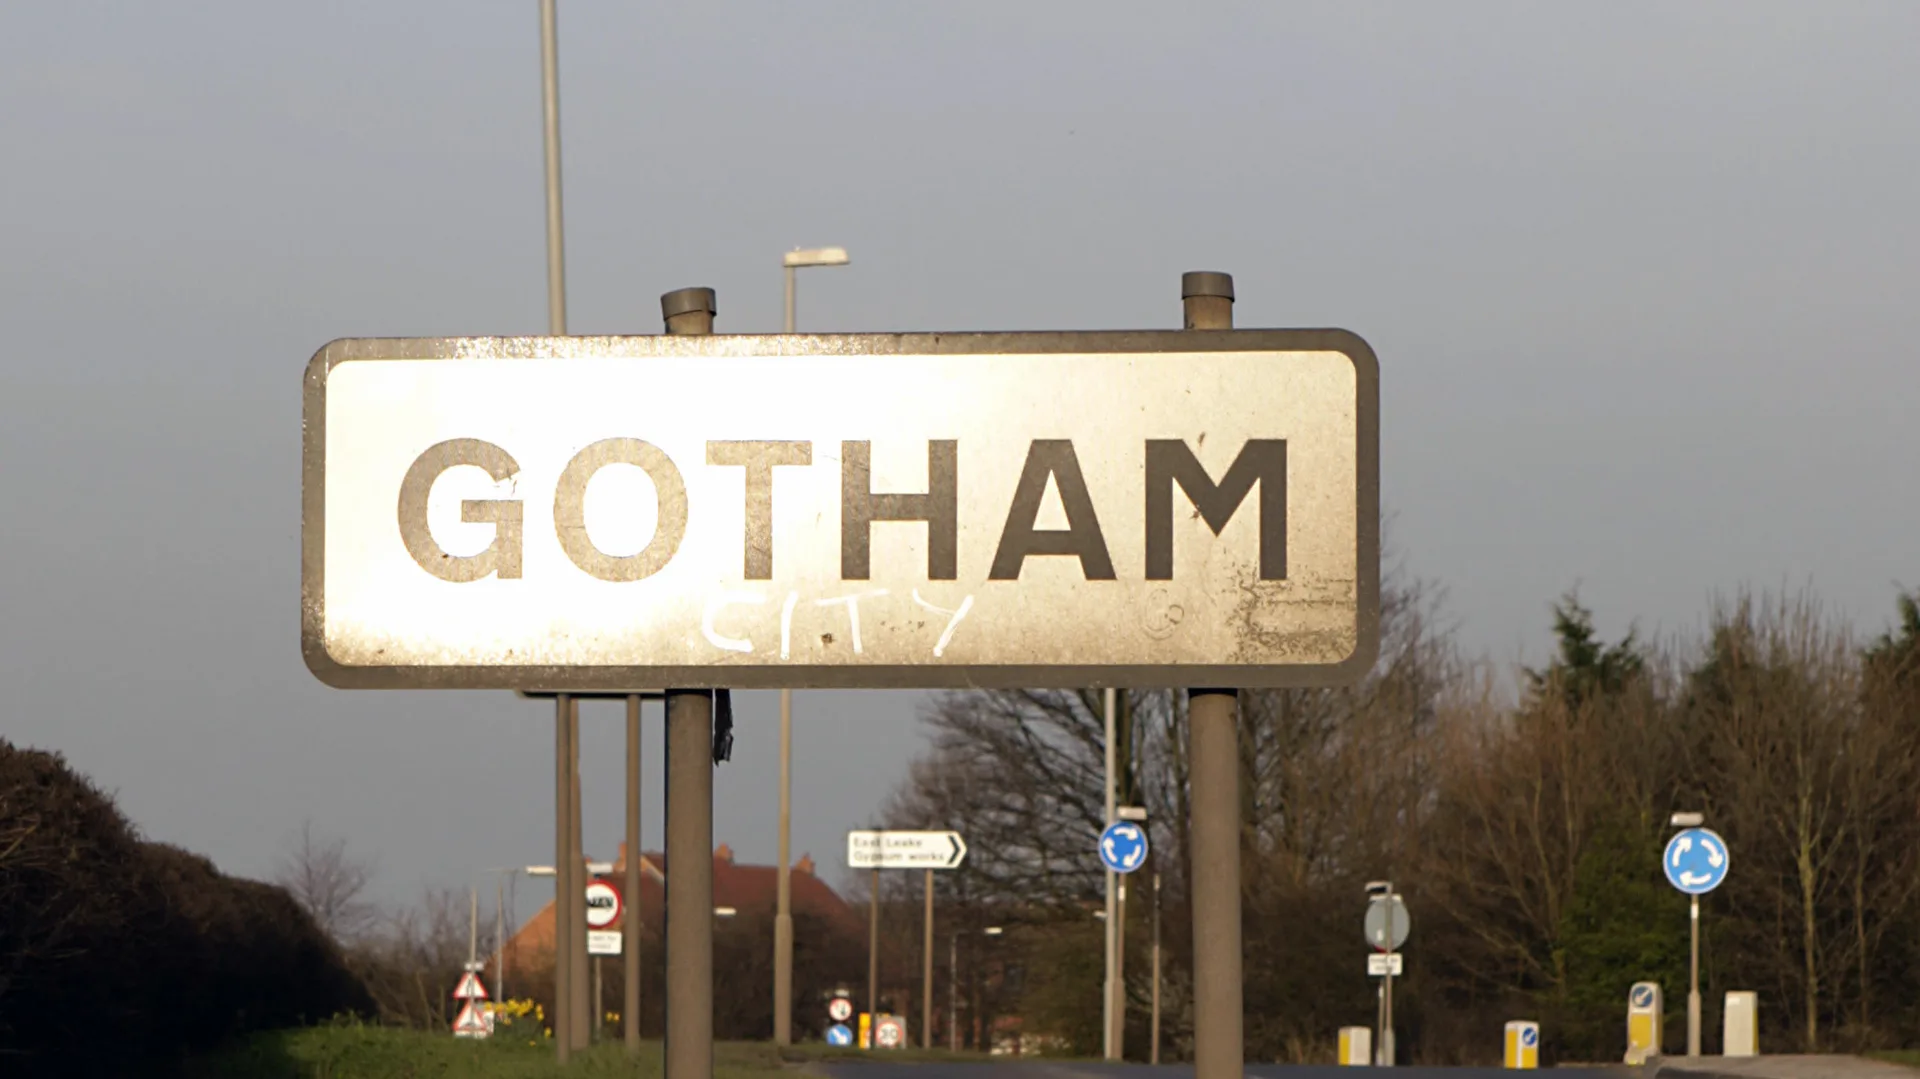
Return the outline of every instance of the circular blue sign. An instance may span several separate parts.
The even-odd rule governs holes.
[[[1520,1038],[1521,1042],[1524,1046],[1531,1047],[1537,1043],[1538,1039],[1538,1027],[1528,1026],[1521,1031]]]
[[[1130,821],[1119,821],[1111,824],[1100,834],[1099,853],[1102,862],[1108,870],[1123,874],[1131,873],[1141,867],[1145,862],[1148,851],[1148,841],[1146,831],[1139,825]]]
[[[851,1046],[853,1041],[853,1035],[849,1027],[843,1024],[835,1024],[826,1029],[826,1041],[830,1046],[841,1047]]]
[[[1647,1009],[1652,1007],[1654,999],[1654,989],[1651,985],[1641,984],[1632,988],[1630,1002],[1633,1007]]]
[[[1730,860],[1726,842],[1716,833],[1706,828],[1689,828],[1674,835],[1663,852],[1662,865],[1666,877],[1675,888],[1688,895],[1703,895],[1717,888],[1725,880]]]

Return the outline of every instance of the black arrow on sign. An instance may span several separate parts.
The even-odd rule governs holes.
[[[949,866],[957,865],[963,854],[963,849],[961,846],[957,835],[950,833],[949,837],[952,850],[949,861]]]

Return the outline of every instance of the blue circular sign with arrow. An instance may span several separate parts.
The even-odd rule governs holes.
[[[1681,892],[1696,896],[1708,893],[1723,883],[1729,867],[1729,854],[1725,842],[1717,833],[1705,828],[1689,828],[1674,835],[1667,845],[1662,858],[1663,871],[1670,883]]]
[[[1630,999],[1631,1006],[1642,1009],[1650,1009],[1654,1002],[1654,989],[1651,985],[1639,984],[1632,988]]]
[[[853,1035],[849,1027],[843,1024],[834,1024],[826,1029],[826,1041],[830,1046],[841,1047],[851,1046],[853,1041]]]
[[[1107,826],[1101,834],[1099,842],[1099,854],[1102,862],[1108,870],[1127,875],[1144,865],[1149,848],[1147,834],[1141,826],[1131,821],[1117,821]]]

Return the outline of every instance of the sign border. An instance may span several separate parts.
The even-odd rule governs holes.
[[[335,339],[315,353],[304,371],[301,495],[301,647],[306,666],[324,685],[348,689],[503,689],[542,693],[585,691],[629,693],[643,687],[773,689],[1147,688],[1174,685],[1292,688],[1356,684],[1371,668],[1378,655],[1380,578],[1378,361],[1370,346],[1356,334],[1342,329],[1235,329],[1231,330],[1033,331],[1026,332],[460,337]],[[781,663],[703,666],[367,666],[339,664],[324,649],[324,586],[326,383],[332,369],[355,361],[585,358],[633,355],[695,357],[897,355],[1142,354],[1197,352],[1337,352],[1350,358],[1356,376],[1357,647],[1346,659],[1330,664],[875,666],[808,666]]]

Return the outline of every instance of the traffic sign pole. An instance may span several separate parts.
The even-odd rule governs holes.
[[[1699,951],[1700,899],[1698,895],[1692,895],[1690,907],[1690,986],[1688,1000],[1688,1056],[1697,1057],[1702,1056],[1702,1011],[1699,987]]]
[[[667,1008],[664,1074],[675,1079],[713,1079],[713,892],[712,823],[714,690],[668,689],[666,693],[667,726],[667,854],[671,868],[666,883]],[[704,335],[712,333],[716,297],[710,288],[687,288],[662,295],[662,308],[669,334]]]
[[[1671,837],[1662,855],[1663,872],[1674,887],[1690,897],[1690,972],[1689,976],[1687,1054],[1696,1057],[1702,1053],[1699,969],[1700,897],[1723,884],[1730,867],[1730,853],[1724,840],[1717,833],[1700,826],[1700,814],[1674,814],[1674,824],[1689,825]]]
[[[1108,1060],[1118,1060],[1114,995],[1117,915],[1115,893],[1116,875],[1110,867],[1105,874],[1104,963],[1103,1000],[1103,1057]],[[1115,821],[1116,799],[1115,785],[1116,745],[1114,690],[1110,688],[1103,692],[1104,732],[1104,824],[1109,826]]]
[[[1192,854],[1191,906],[1193,923],[1194,1045],[1195,1079],[1243,1079],[1244,1067],[1240,884],[1239,771],[1236,690],[1222,688],[1189,688],[1190,846]],[[1232,277],[1224,273],[1196,272],[1183,275],[1182,290],[1185,329],[1196,331],[1232,329]]]

